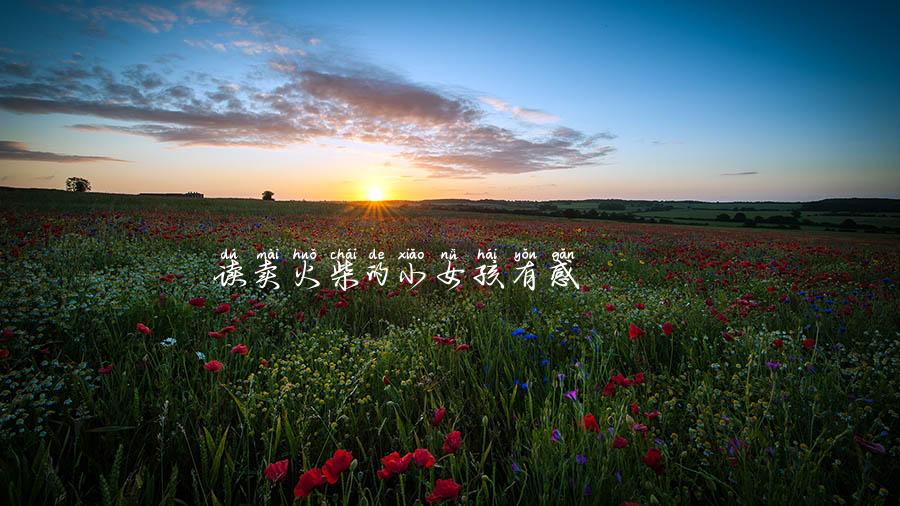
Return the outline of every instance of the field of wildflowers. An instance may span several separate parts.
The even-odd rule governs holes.
[[[0,377],[0,502],[10,504],[279,504],[293,501],[335,504],[727,504],[886,504],[898,500],[900,300],[896,288],[900,256],[895,239],[564,221],[532,221],[459,216],[272,215],[148,210],[96,211],[3,210],[0,238]],[[320,253],[350,247],[385,250],[390,276],[384,286],[362,277],[367,260],[357,262],[359,285],[342,292],[329,282],[330,259],[313,262],[323,284],[314,291],[293,286],[298,260],[276,259],[281,290],[261,289],[253,282],[257,251],[315,248]],[[415,288],[398,283],[396,252],[410,247],[426,253],[417,266],[429,276]],[[574,253],[573,274],[580,288],[549,285],[549,254],[563,248]],[[504,288],[473,283],[477,249],[496,250]],[[237,249],[248,285],[225,287],[215,281],[224,248]],[[536,251],[537,283],[533,291],[511,282],[516,250]],[[455,248],[467,279],[452,291],[433,277],[447,266],[437,254]]]

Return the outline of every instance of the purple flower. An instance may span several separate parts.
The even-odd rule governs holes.
[[[511,467],[512,470],[514,474],[517,474],[521,472],[521,468],[519,466],[516,462],[512,462]]]
[[[592,487],[588,484],[584,486],[583,493],[584,497],[589,497],[593,495]]]
[[[878,455],[884,455],[886,451],[883,445],[869,441],[864,439],[858,435],[854,435],[853,438],[856,444],[861,448],[871,453]]]
[[[614,474],[616,480],[621,483],[622,481],[622,476],[621,471],[617,470]]]
[[[572,400],[577,400],[577,389],[575,389],[565,393],[565,397]]]
[[[777,361],[767,361],[766,364],[769,369],[775,371],[779,370],[782,366],[783,365],[781,362]]]
[[[558,381],[561,383],[565,380],[566,376],[564,373],[558,373],[557,376]]]
[[[737,438],[731,438],[727,444],[727,451],[730,456],[734,456],[738,452],[742,450],[747,446],[745,442]]]
[[[576,463],[580,465],[582,465],[586,464],[588,459],[585,455],[581,454],[577,454],[576,457]]]
[[[551,433],[551,437],[550,438],[552,442],[559,442],[561,438],[561,435],[559,430],[555,428],[554,428]]]

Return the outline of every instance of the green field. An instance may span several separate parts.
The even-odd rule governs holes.
[[[670,225],[448,209],[433,203],[330,203],[178,198],[6,190],[0,192],[0,286],[0,503],[9,504],[474,504],[896,504],[900,471],[900,322],[897,286],[900,255],[896,235]],[[359,284],[344,291],[334,284],[338,264],[326,254],[349,248],[384,251],[389,277],[383,285],[364,276],[371,262],[361,257],[352,267]],[[320,287],[294,285],[306,265],[290,256],[294,248],[325,255],[313,264]],[[222,285],[223,249],[235,250],[248,284]],[[572,252],[571,273],[578,285],[553,286],[553,252]],[[280,250],[273,285],[261,286],[255,274],[262,261],[257,254]],[[497,251],[497,285],[483,286],[476,276],[488,261],[476,258],[479,249]],[[536,253],[534,290],[515,278],[525,263],[514,256],[525,250]],[[462,284],[455,290],[437,278],[449,266],[439,255],[453,249]],[[421,285],[402,284],[399,273],[409,267],[426,273]],[[409,247],[428,253],[418,260],[397,259]]]

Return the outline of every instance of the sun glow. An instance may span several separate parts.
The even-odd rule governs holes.
[[[373,186],[367,189],[367,200],[375,202],[376,201],[380,201],[384,200],[384,194],[381,188],[376,186]]]

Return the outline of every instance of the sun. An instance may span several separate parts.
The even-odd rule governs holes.
[[[368,187],[367,194],[367,200],[372,202],[384,200],[384,194],[381,188],[376,186]]]

